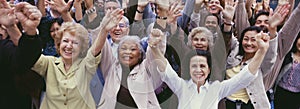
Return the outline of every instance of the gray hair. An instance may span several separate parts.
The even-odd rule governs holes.
[[[211,31],[204,27],[195,27],[197,28],[193,28],[191,32],[190,32],[188,36],[188,40],[187,45],[192,48],[192,38],[197,34],[202,34],[200,33],[204,34],[206,34],[204,35],[208,37],[206,37],[208,40],[208,46],[209,44],[208,50],[210,50],[213,46],[213,35]]]
[[[125,42],[131,41],[131,42],[135,43],[138,47],[140,51],[141,55],[142,59],[141,57],[142,60],[145,59],[145,52],[140,42],[141,42],[140,38],[138,36],[132,35],[127,35],[123,37],[122,37],[119,43],[118,50],[118,54],[120,49],[120,48],[124,43]]]

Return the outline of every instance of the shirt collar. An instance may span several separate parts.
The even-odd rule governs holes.
[[[197,87],[196,85],[192,80],[191,78],[188,82],[188,86],[189,88],[194,86]],[[199,87],[203,87],[204,89],[208,89],[209,85],[209,82],[206,80],[204,85]]]

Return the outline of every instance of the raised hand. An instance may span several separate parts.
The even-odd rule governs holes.
[[[105,31],[110,31],[113,27],[117,26],[120,21],[121,20],[124,13],[124,11],[123,10],[118,8],[119,9],[112,10],[108,10],[108,11],[104,17],[101,23],[101,25]]]
[[[233,18],[237,4],[237,2],[235,2],[232,0],[225,0],[225,8],[226,9],[222,10],[223,15],[225,20],[230,21],[234,20],[233,19]]]
[[[42,16],[41,12],[37,9],[37,7],[30,4],[26,2],[21,2],[17,4],[15,8],[15,13],[17,17],[17,18],[21,24],[23,28],[24,31],[29,35],[35,35],[36,33],[36,29],[40,22]]]
[[[51,9],[52,9],[60,13],[60,14],[65,13],[67,13],[69,10],[71,6],[71,4],[73,1],[74,0],[69,0],[67,4],[64,0],[52,0],[50,1],[46,1],[49,5]]]
[[[152,47],[156,48],[161,42],[164,38],[165,37],[166,37],[163,32],[159,29],[154,28],[154,30],[153,28],[150,34],[149,41],[148,39],[148,44],[152,49]]]
[[[169,9],[168,13],[168,17],[167,22],[170,23],[176,23],[177,22],[177,18],[180,16],[182,16],[181,10],[182,10],[184,6],[183,5],[180,1],[175,1],[177,2],[172,3]]]
[[[267,33],[263,33],[261,30],[261,32],[257,34],[255,38],[256,38],[257,46],[258,44],[258,49],[260,49],[266,51],[267,51],[268,47],[269,49],[269,43],[270,37]]]
[[[12,9],[6,1],[7,0],[0,0],[0,24],[5,25],[3,26],[7,27],[11,26],[17,23],[17,21],[16,17],[14,13],[14,9]]]
[[[269,19],[269,27],[274,28],[281,24],[285,19],[285,18],[288,14],[289,12],[290,6],[289,4],[286,4],[282,5],[278,5],[274,13],[273,14]]]

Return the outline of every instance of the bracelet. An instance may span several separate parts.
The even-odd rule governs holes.
[[[232,22],[229,23],[224,21],[224,25],[231,25],[231,26],[235,24]]]
[[[93,8],[86,10],[85,13],[89,15],[89,14],[94,13],[96,12],[96,8],[94,6]]]
[[[136,12],[141,14],[144,13],[143,11],[139,11],[137,8]]]
[[[166,17],[161,17],[157,15],[156,14],[156,18],[159,19],[166,20],[168,18]]]

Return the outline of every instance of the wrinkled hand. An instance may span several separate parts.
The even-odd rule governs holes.
[[[270,37],[267,33],[263,33],[262,31],[256,35],[256,40],[258,47],[258,49],[261,49],[267,51],[268,47],[269,49],[269,43]]]
[[[17,17],[17,18],[21,24],[23,28],[24,31],[31,35],[35,34],[37,26],[39,25],[42,15],[41,13],[37,8],[37,7],[30,4],[26,2],[21,2],[17,4],[15,8],[15,13]]]
[[[271,15],[271,17],[269,19],[269,27],[274,28],[281,24],[285,19],[289,12],[290,6],[289,4],[283,4],[285,5],[281,5],[277,6],[277,7],[273,15]]]
[[[182,16],[181,10],[182,11],[184,7],[182,3],[179,2],[181,1],[177,1],[173,3],[173,5],[172,3],[168,12],[168,17],[167,22],[169,23],[173,23],[177,22],[177,18],[180,16]]]
[[[237,4],[237,2],[235,2],[232,0],[225,0],[225,7],[224,11],[221,7],[223,15],[225,19],[225,20],[229,20],[232,21],[233,19],[233,18]]]
[[[5,25],[3,26],[8,27],[17,23],[17,21],[16,17],[14,13],[14,11],[9,5],[6,1],[7,0],[0,0],[0,24]]]
[[[148,45],[152,48],[156,48],[158,45],[158,43],[159,45],[164,38],[165,37],[164,33],[159,29],[155,28],[153,29],[152,30],[150,34],[149,40],[148,41]]]
[[[105,31],[110,31],[113,27],[117,26],[122,18],[122,17],[124,13],[124,11],[123,10],[118,8],[119,9],[112,10],[108,10],[108,11],[104,17],[101,23],[101,25]]]

